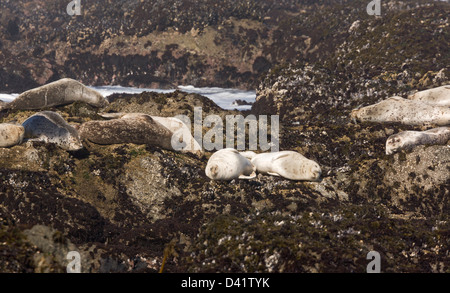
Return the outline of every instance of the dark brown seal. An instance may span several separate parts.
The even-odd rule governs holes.
[[[104,121],[90,121],[82,124],[79,129],[81,138],[96,144],[106,145],[128,143],[153,145],[161,147],[165,149],[173,150],[171,143],[172,132],[161,124],[157,122],[148,115],[141,115],[129,118],[115,119]]]

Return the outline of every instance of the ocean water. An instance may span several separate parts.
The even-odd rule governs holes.
[[[241,111],[250,109],[252,105],[236,105],[235,100],[241,100],[252,103],[256,100],[256,91],[248,91],[235,89],[214,87],[207,87],[199,88],[189,85],[187,86],[179,86],[178,89],[185,92],[200,94],[212,100],[221,108],[229,110],[236,109]],[[91,88],[96,90],[106,97],[116,93],[138,94],[144,91],[162,93],[170,93],[175,91],[175,89],[160,89],[140,88],[116,86],[96,86]],[[0,100],[7,102],[13,101],[19,94],[0,94]]]
[[[19,94],[4,94],[0,93],[0,100],[6,102],[10,102],[14,100]]]

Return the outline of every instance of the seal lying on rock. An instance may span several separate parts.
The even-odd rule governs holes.
[[[141,115],[134,115],[130,117],[126,117],[104,121],[90,121],[82,124],[79,129],[81,138],[97,144],[104,145],[129,143],[153,145],[161,147],[165,149],[173,150],[171,142],[172,136],[172,132],[161,124],[156,121],[148,115],[143,114]]]
[[[387,139],[386,144],[386,154],[389,155],[398,151],[401,149],[411,149],[418,145],[431,144],[429,145],[446,144],[450,139],[450,127],[441,127],[423,131],[405,131],[392,135]]]
[[[24,137],[25,130],[23,126],[6,123],[2,123],[1,125],[0,123],[0,148],[10,147],[21,143]]]
[[[70,151],[76,151],[83,148],[78,132],[75,128],[68,124],[60,114],[50,111],[42,111],[30,117],[25,121],[22,124],[25,130],[25,138],[34,141],[42,141],[55,144],[63,149]]]
[[[108,102],[100,93],[85,86],[79,82],[72,79],[65,78],[34,89],[29,90],[19,95],[16,99],[0,108],[0,110],[8,109],[17,110],[37,110],[55,106],[67,105],[78,101],[83,102],[98,108],[106,106]]]
[[[314,161],[306,158],[298,152],[292,151],[282,151],[278,152],[255,154],[250,162],[255,166],[257,172],[270,175],[283,177],[292,180],[296,180],[315,181],[319,180],[322,173],[320,166]],[[244,155],[252,155],[248,153]]]
[[[450,125],[450,108],[446,106],[439,106],[427,104],[419,101],[404,99],[401,97],[392,97],[376,104],[351,111],[351,117],[360,121],[383,122],[399,122],[408,125],[429,125],[434,124],[440,126]]]
[[[408,96],[408,99],[412,100],[419,101],[430,104],[441,106],[450,106],[450,85],[444,85],[446,86],[441,86],[436,88],[428,89],[429,90],[420,91],[412,95]]]
[[[118,118],[122,119],[127,118],[131,118],[144,115],[148,116],[165,127],[172,132],[172,148],[183,151],[195,153],[199,156],[202,152],[202,149],[198,142],[193,138],[191,131],[186,124],[179,119],[174,117],[167,117],[151,116],[146,114],[140,113],[100,113],[99,115],[104,118],[110,119],[113,118]]]
[[[231,180],[239,178],[240,179],[251,179],[256,177],[255,168],[249,160],[241,155],[239,153],[236,149],[227,148],[218,151],[213,154],[208,161],[205,172],[208,177],[213,180]]]

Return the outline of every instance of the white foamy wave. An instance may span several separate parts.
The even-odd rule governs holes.
[[[146,91],[148,92],[167,93],[173,92],[174,90],[153,89],[145,88],[126,87],[120,86],[90,86],[88,87],[97,91],[103,95],[105,97],[109,96],[110,95],[118,93],[133,94],[139,94]]]
[[[249,103],[253,103],[256,98],[256,91],[246,91],[242,90],[213,87],[198,88],[191,86],[179,86],[179,89],[186,92],[199,94],[205,96],[215,102],[219,106],[224,109],[233,110],[231,109],[245,110],[249,110],[251,107],[251,105],[242,105],[240,106],[235,104],[235,100],[241,100]]]
[[[210,99],[217,104],[221,108],[230,110],[234,109],[241,110],[249,110],[252,105],[235,105],[235,100],[241,100],[250,103],[254,102],[256,98],[256,91],[246,91],[242,90],[213,87],[196,88],[196,87],[189,85],[187,86],[179,86],[178,89],[188,93],[194,93],[202,95]],[[133,94],[139,94],[143,92],[171,93],[175,91],[175,89],[162,89],[140,88],[116,86],[96,86],[91,88],[99,92],[106,97],[110,95],[118,93]]]
[[[4,94],[0,93],[0,100],[4,102],[10,102],[14,100],[19,94]]]

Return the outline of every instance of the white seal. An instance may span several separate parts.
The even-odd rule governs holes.
[[[2,123],[1,125],[0,123],[0,148],[4,148],[13,146],[21,143],[24,137],[25,130],[23,126],[6,123]]]
[[[450,124],[450,108],[446,106],[440,106],[428,104],[420,101],[411,100],[400,97],[391,97],[376,104],[354,110],[350,113],[352,118],[360,121],[383,122],[397,122],[408,125],[433,125],[444,126]]]
[[[408,150],[418,145],[422,145],[429,144],[429,145],[446,144],[450,139],[450,127],[440,127],[424,131],[405,131],[392,135],[387,139],[386,144],[386,154],[389,155],[394,153],[402,149]]]
[[[42,111],[30,117],[25,121],[22,124],[25,130],[25,138],[32,141],[41,141],[55,144],[63,149],[70,151],[76,151],[82,149],[83,147],[78,131],[72,126],[68,124],[60,114],[50,111]]]
[[[320,166],[314,161],[306,158],[298,152],[292,151],[281,151],[279,152],[256,154],[250,162],[256,167],[256,171],[261,173],[276,176],[280,176],[292,180],[317,181],[319,180],[322,172]]]
[[[38,110],[56,106],[60,106],[70,104],[78,101],[83,102],[98,108],[106,106],[108,102],[101,94],[94,90],[89,88],[77,81],[69,78],[65,78],[24,92],[11,102],[4,105],[0,108],[0,110],[6,109],[19,110]]]
[[[430,104],[441,106],[445,106],[449,107],[450,105],[450,85],[444,85],[446,86],[442,86],[422,91],[416,92],[416,93],[409,96],[408,95],[408,99],[412,100],[419,101]]]
[[[228,148],[217,151],[213,154],[208,161],[205,172],[208,177],[213,180],[231,180],[239,178],[240,179],[251,179],[256,177],[255,168],[249,160],[241,155],[237,150]]]

